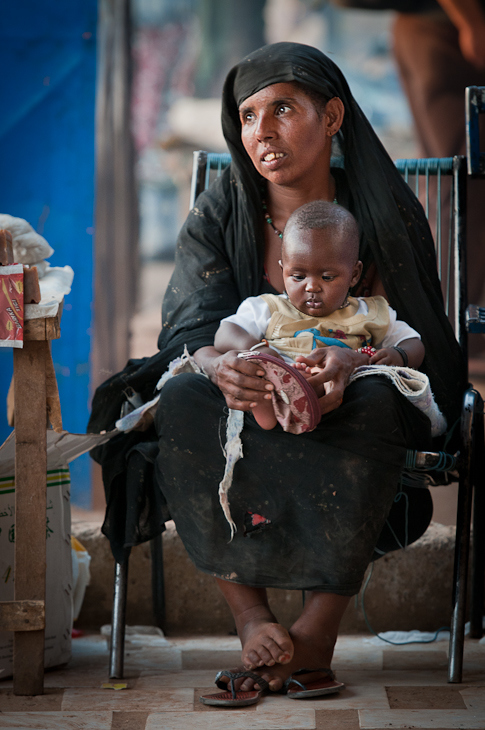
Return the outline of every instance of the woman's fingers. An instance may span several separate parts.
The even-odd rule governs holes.
[[[238,357],[236,352],[232,351],[221,356],[216,363],[214,381],[223,393],[230,408],[241,410],[248,410],[256,405],[264,399],[270,399],[273,386],[263,378],[264,372],[259,365]]]
[[[322,415],[326,414],[337,408],[342,404],[343,398],[344,388],[336,387],[321,397],[319,399],[320,406]]]

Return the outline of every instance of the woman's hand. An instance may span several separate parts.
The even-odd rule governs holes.
[[[335,346],[314,349],[309,356],[297,356],[296,361],[298,369],[310,369],[311,374],[307,381],[313,386],[319,398],[322,415],[336,409],[342,402],[344,391],[350,376],[356,367],[368,363],[369,359],[367,355],[359,353],[350,349]]]
[[[238,357],[240,350],[231,350],[221,355],[214,347],[205,347],[194,353],[194,357],[199,365],[202,365],[212,382],[216,384],[222,392],[229,408],[237,410],[247,411],[256,406],[265,400],[270,400],[273,385],[263,378],[265,372],[258,364]]]

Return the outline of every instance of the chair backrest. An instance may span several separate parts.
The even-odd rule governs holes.
[[[467,165],[465,156],[456,156],[451,158],[400,159],[395,162],[396,167],[421,201],[433,232],[437,258],[438,272],[442,286],[446,313],[450,318],[454,327],[455,335],[467,360],[467,293],[466,270],[466,201]],[[195,151],[194,156],[190,203],[192,209],[197,198],[230,163],[232,157],[227,153],[208,153],[204,151]],[[342,167],[342,158],[334,158],[332,166]]]

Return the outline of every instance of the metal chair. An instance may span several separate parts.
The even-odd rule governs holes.
[[[479,639],[482,635],[482,613],[484,594],[485,552],[485,533],[482,528],[485,516],[485,462],[483,400],[478,392],[470,387],[463,396],[460,447],[458,455],[445,455],[441,452],[408,452],[415,476],[412,483],[427,487],[450,482],[449,473],[458,473],[459,484],[448,677],[449,682],[458,683],[462,681],[464,634],[467,598],[471,516],[473,503],[473,527],[470,610],[471,636]],[[466,260],[466,207],[467,161],[462,155],[454,158],[410,160],[398,160],[395,164],[409,184],[414,180],[415,194],[424,193],[424,207],[428,217],[434,209],[434,221],[429,220],[435,230],[435,240],[439,271],[445,294],[446,312],[452,314],[456,337],[467,359],[467,333],[480,332],[485,333],[485,310],[471,305],[467,307]],[[116,564],[110,663],[110,677],[121,678],[123,673],[124,632],[128,560],[122,564]],[[195,151],[194,155],[190,203],[192,209],[197,198],[230,163],[231,155]],[[158,614],[162,627],[164,622],[162,545],[160,536],[152,545],[152,582],[155,599],[158,595]],[[451,184],[451,213],[446,240],[443,231],[446,227],[442,219],[443,213],[440,203],[446,180]],[[434,470],[446,475],[443,482],[429,475]],[[437,202],[434,206],[431,197],[434,191]],[[337,167],[342,165],[341,160],[334,160]]]

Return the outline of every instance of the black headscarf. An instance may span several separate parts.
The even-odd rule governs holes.
[[[398,171],[355,100],[341,71],[332,61],[317,49],[303,44],[283,42],[263,47],[246,57],[229,72],[223,90],[222,127],[232,158],[231,171],[236,184],[232,186],[237,248],[235,252],[238,275],[256,283],[260,281],[264,249],[261,221],[261,178],[252,164],[242,144],[238,107],[247,98],[269,85],[286,82],[298,82],[328,98],[339,97],[346,109],[338,140],[344,156],[344,169],[350,196],[348,204],[359,223],[362,233],[360,254],[365,268],[373,259],[392,307],[397,310],[398,317],[408,323],[420,333],[426,348],[426,356],[423,368],[430,378],[435,396],[451,423],[458,415],[458,393],[463,392],[465,371],[461,354],[449,322],[444,312],[432,237],[423,209]],[[256,255],[247,256],[248,231],[252,231]]]

